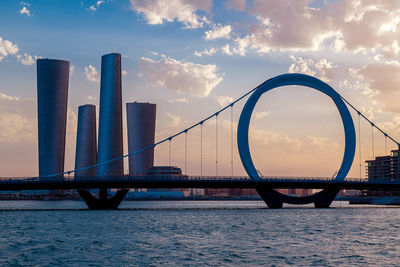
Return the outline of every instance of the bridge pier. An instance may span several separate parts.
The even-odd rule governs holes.
[[[328,188],[330,189],[326,189],[316,194],[316,197],[314,201],[313,200],[315,208],[329,208],[331,204],[340,190],[336,188]],[[317,194],[322,193],[319,195]]]
[[[274,191],[273,189],[269,188],[258,187],[256,190],[269,208],[278,209],[278,208],[282,208],[283,204],[283,200],[278,192]]]
[[[291,196],[280,193],[271,188],[259,186],[256,189],[268,207],[276,209],[278,208],[282,208],[283,204],[284,203],[297,205],[314,203],[315,208],[329,208],[339,191],[339,188],[328,188],[323,190],[319,192],[308,196],[302,197]]]
[[[106,189],[100,189],[99,192],[99,199],[96,198],[87,190],[78,189],[78,192],[87,205],[89,209],[94,210],[105,210],[118,209],[118,207],[129,190],[130,189],[119,189],[116,193],[115,195],[110,198],[107,198],[108,190]]]

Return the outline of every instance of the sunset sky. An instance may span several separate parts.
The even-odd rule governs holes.
[[[271,77],[288,72],[305,73],[322,79],[396,139],[400,140],[400,1],[365,0],[361,1],[253,0],[137,0],[63,1],[59,0],[19,1],[0,1],[0,176],[34,176],[38,174],[37,147],[36,58],[50,58],[70,60],[70,69],[66,157],[65,170],[74,169],[75,144],[78,106],[88,103],[98,105],[101,55],[113,52],[121,53],[123,74],[123,102],[143,101],[157,104],[156,140],[160,140],[201,120]],[[257,105],[251,121],[250,143],[255,165],[264,175],[332,176],[339,167],[343,154],[344,135],[338,111],[328,97],[312,89],[301,87],[284,87],[265,94]],[[218,175],[230,175],[231,139],[230,110],[219,116],[218,125]],[[215,175],[215,119],[204,125],[204,175]],[[196,128],[188,134],[188,174],[200,175],[200,129]],[[361,163],[372,157],[371,128],[365,121],[361,121]],[[172,141],[172,164],[184,168],[184,137]],[[168,165],[168,143],[156,149],[156,165]],[[386,154],[384,137],[374,132],[374,156]],[[245,175],[238,156],[234,139],[234,175]],[[355,162],[349,176],[360,177],[359,148],[357,144]],[[244,101],[234,108],[234,136],[236,136],[236,125]],[[352,111],[356,128],[358,136],[358,115]],[[387,150],[394,149],[394,144],[388,141]],[[362,177],[366,172],[362,164]],[[124,105],[124,127],[126,122]]]

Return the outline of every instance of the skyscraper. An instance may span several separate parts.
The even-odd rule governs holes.
[[[146,103],[139,103],[135,102],[126,104],[127,112],[128,145],[128,153],[134,152],[154,144],[156,115],[156,104]],[[154,148],[150,148],[142,152],[135,154],[129,156],[129,175],[146,175],[149,168],[153,167],[154,159]]]
[[[62,179],[62,175],[52,176],[64,171],[65,146],[67,111],[69,71],[69,61],[50,59],[37,59],[37,92],[38,114],[39,171],[39,175],[43,179]]]
[[[93,165],[95,165],[97,161],[97,148],[96,125],[96,106],[87,104],[85,105],[79,106],[78,113],[78,120],[77,137],[76,144],[75,165],[75,169],[77,169],[75,173],[75,178],[84,177],[92,177],[96,176],[96,167],[80,170],[79,169]]]
[[[97,156],[98,163],[106,162],[113,159],[123,156],[122,116],[122,99],[121,76],[121,55],[116,53],[112,53],[102,56],[101,69],[100,101],[99,118],[98,157]],[[102,165],[98,165],[97,170],[97,176],[116,176],[123,175],[123,160],[121,159]]]

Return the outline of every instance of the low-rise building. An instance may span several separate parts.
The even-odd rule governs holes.
[[[391,155],[387,156],[381,156],[377,157],[373,160],[366,160],[366,174],[369,181],[387,181],[400,180],[399,163],[400,163],[399,150],[392,150]]]

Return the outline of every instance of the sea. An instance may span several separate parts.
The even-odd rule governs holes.
[[[393,206],[372,206],[350,205],[346,202],[334,202],[330,209],[316,209],[311,206],[285,206],[281,209],[268,209],[262,201],[123,201],[119,210],[99,211],[87,210],[83,201],[0,201],[0,266],[396,266],[400,265],[400,208]]]

